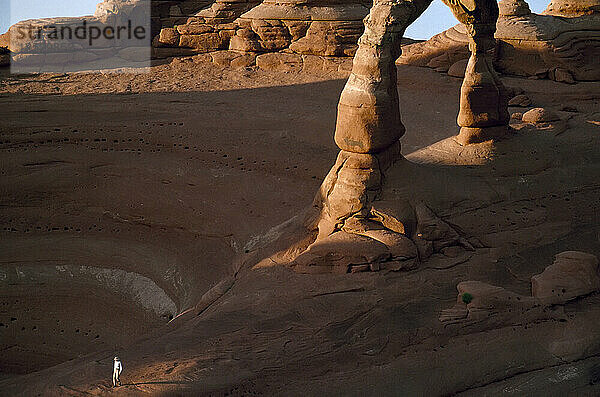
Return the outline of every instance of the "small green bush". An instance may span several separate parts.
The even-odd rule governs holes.
[[[467,292],[464,292],[462,296],[462,300],[465,304],[469,304],[473,299],[473,295]]]

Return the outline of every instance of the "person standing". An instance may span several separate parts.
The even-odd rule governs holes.
[[[115,358],[114,356],[113,376],[113,387],[116,387],[117,383],[121,386],[120,374],[121,374],[123,367],[120,359],[117,355]]]

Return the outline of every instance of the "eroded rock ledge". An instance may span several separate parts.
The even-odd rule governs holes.
[[[597,257],[591,254],[575,251],[566,251],[556,255],[554,263],[546,268],[542,273],[531,277],[531,295],[527,296],[508,291],[504,288],[477,281],[467,281],[459,283],[457,287],[458,291],[457,303],[453,308],[442,311],[440,321],[449,324],[460,324],[460,326],[483,324],[496,327],[501,325],[524,324],[539,320],[555,319],[559,320],[565,317],[564,305],[571,301],[591,294],[600,291],[600,276]]]

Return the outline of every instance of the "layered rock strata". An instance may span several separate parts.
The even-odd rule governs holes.
[[[259,4],[259,1],[247,0],[222,1],[218,0],[213,2],[195,3],[195,12],[188,13],[184,18],[180,17],[177,22],[171,25],[163,25],[153,44],[157,48],[156,53],[166,55],[170,53],[174,53],[178,50],[187,49],[195,53],[203,53],[229,49],[230,41],[238,27],[234,21],[246,11]],[[187,9],[193,9],[189,4]]]
[[[151,18],[152,58],[162,58],[228,50],[255,54],[277,52],[335,58],[353,56],[357,48],[357,40],[363,32],[362,18],[368,13],[370,3],[359,0],[341,2],[337,0],[312,0],[308,2],[266,0],[262,3],[256,0],[147,0],[150,4]],[[505,0],[500,2],[500,16],[495,37],[499,39],[495,64],[496,69],[504,73],[552,79],[568,83],[577,80],[600,80],[600,72],[597,67],[600,24],[598,0],[581,0],[574,2],[552,1],[543,15],[532,14],[524,0]],[[427,42],[407,45],[399,62],[433,68],[445,73],[457,62],[469,58],[468,37],[465,25],[461,24],[435,36]],[[144,2],[140,0],[106,0],[99,4],[96,14],[90,21],[124,13],[127,8]],[[64,23],[69,19],[36,20],[35,25],[43,25],[49,22]],[[0,46],[9,47],[9,37],[0,37]],[[462,76],[462,71],[453,71],[453,75]],[[69,57],[54,57],[61,61]]]
[[[543,15],[531,13],[528,4],[522,0],[502,0],[499,4],[500,13],[495,34],[497,45],[493,64],[497,70],[503,73],[524,76],[532,76],[564,82],[600,80],[600,70],[597,66],[600,58],[600,17],[597,0],[569,2],[551,2]],[[468,58],[468,34],[463,25],[457,25],[435,36],[428,41],[405,46],[398,63],[432,67],[443,72],[447,71],[454,62]]]
[[[353,56],[357,48],[357,41],[363,31],[363,19],[368,13],[370,3],[362,1],[345,2],[335,1],[314,1],[302,2],[295,0],[281,1],[265,0],[263,3],[242,15],[236,22],[240,28],[231,42],[230,49],[243,51],[266,52],[278,51],[286,49],[294,53],[306,55],[337,56]]]
[[[283,50],[300,55],[338,56],[352,56],[357,49],[357,41],[363,30],[362,20],[368,12],[370,4],[361,2],[318,1],[300,2],[291,0],[284,2],[248,0],[218,0],[207,4],[195,3],[198,8],[188,15],[161,19],[161,28],[154,41],[154,46],[161,49],[155,52],[165,54],[179,50],[187,49],[199,53],[230,49],[236,51],[259,53],[264,52],[275,52]],[[190,1],[185,1],[189,8]]]

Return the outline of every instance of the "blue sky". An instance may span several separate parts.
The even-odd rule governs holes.
[[[5,33],[9,26],[21,20],[46,17],[69,16],[77,16],[90,15],[94,13],[96,6],[101,0],[0,0],[0,33]]]
[[[96,5],[101,0],[0,0],[0,33],[4,33],[10,25],[21,20],[46,17],[90,15],[94,13]],[[457,23],[447,7],[439,0],[434,0],[429,9],[406,31],[406,36],[417,39],[427,39]],[[542,12],[550,0],[530,0],[529,4],[533,12]]]

